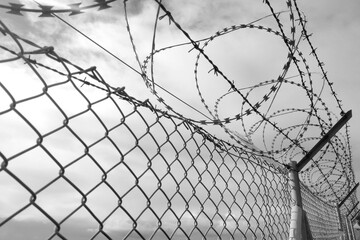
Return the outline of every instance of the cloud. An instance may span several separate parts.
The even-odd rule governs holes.
[[[311,29],[316,29],[317,32],[321,32],[325,30],[331,30],[348,27],[350,25],[356,24],[359,22],[360,18],[357,10],[360,8],[360,3],[357,1],[349,1],[345,4],[335,1],[327,1],[322,0],[320,1],[313,1],[297,3],[308,18],[309,22],[308,27]]]
[[[255,20],[256,16],[257,15],[261,17],[265,15],[264,4],[258,3],[254,4],[253,2],[249,1],[246,3],[234,0],[218,1],[211,0],[209,1],[195,1],[188,0],[182,1],[170,0],[163,3],[170,11],[175,19],[186,28],[199,31],[208,30],[216,30],[222,28],[226,22],[232,24],[237,24],[244,23],[249,20]]]
[[[127,1],[127,4],[126,4],[128,12],[131,15],[137,15],[141,14],[144,10],[144,6],[148,3],[146,1],[140,0],[130,0],[132,1]]]
[[[0,238],[3,239],[21,240],[25,239],[34,240],[43,239],[47,239],[54,234],[55,225],[50,221],[46,219],[40,220],[12,220],[0,228]],[[61,235],[68,239],[87,240],[91,238],[95,233],[87,230],[97,226],[92,223],[85,220],[81,220],[77,221],[69,220],[70,224],[64,223],[59,231]],[[1,223],[4,219],[0,218]]]

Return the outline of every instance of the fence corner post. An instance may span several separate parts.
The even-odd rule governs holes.
[[[338,228],[339,232],[342,232],[343,230],[342,215],[341,217],[340,206],[338,205],[336,205],[337,214],[339,222],[339,226]]]
[[[300,186],[300,182],[298,174],[296,167],[296,163],[295,161],[291,161],[290,166],[289,178],[290,182],[289,181],[290,186],[291,204],[291,216],[290,223],[289,236],[289,240],[301,240],[302,226],[302,222],[303,216],[301,193]]]

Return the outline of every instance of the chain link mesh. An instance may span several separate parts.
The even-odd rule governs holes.
[[[200,127],[155,108],[148,102],[136,100],[122,89],[113,89],[106,84],[96,69],[81,70],[60,57],[51,49],[43,48],[42,57],[37,55],[37,62],[30,61],[31,55],[11,62],[13,69],[21,69],[24,60],[29,67],[28,78],[13,78],[0,83],[2,103],[0,114],[1,137],[0,201],[0,238],[14,240],[21,223],[35,224],[39,230],[35,236],[31,228],[21,228],[22,236],[30,236],[39,239],[232,239],[283,239],[287,237],[289,218],[289,205],[287,180],[279,170],[252,154],[215,138]],[[23,87],[28,83],[34,85],[30,90],[19,95],[19,86]],[[84,81],[81,74],[91,76],[99,81]],[[50,61],[53,68],[45,68],[41,61]],[[68,72],[54,71],[56,66]],[[74,233],[73,225],[79,229]]]
[[[306,213],[309,223],[311,229],[312,237],[315,239],[339,239],[340,235],[341,235],[339,231],[340,227],[339,217],[337,210],[337,206],[333,206],[319,198],[315,195],[303,184],[301,184],[301,194],[302,198],[303,208]]]
[[[342,228],[344,233],[344,239],[348,240],[349,239],[355,239],[353,226],[356,222],[356,217],[358,216],[359,212],[359,208],[358,206],[359,202],[356,195],[356,191],[355,191],[349,195],[345,200],[340,207],[341,221]]]

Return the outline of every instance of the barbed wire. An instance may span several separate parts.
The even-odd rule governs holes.
[[[333,124],[333,116],[323,98],[321,98],[324,88],[323,86],[318,94],[313,89],[313,82],[312,78],[313,74],[307,60],[299,49],[298,45],[308,34],[304,30],[306,26],[306,21],[297,7],[295,10],[300,18],[295,20],[291,1],[286,1],[290,18],[290,28],[291,38],[288,38],[283,28],[280,17],[283,12],[277,14],[268,0],[263,2],[269,6],[270,10],[278,25],[278,31],[266,26],[250,24],[235,25],[217,32],[200,46],[200,42],[193,40],[190,35],[174,18],[172,14],[161,1],[156,1],[165,14],[161,18],[168,17],[170,23],[174,23],[175,27],[181,31],[199,53],[197,56],[194,70],[196,86],[201,100],[207,110],[214,120],[212,121],[197,120],[191,119],[192,121],[204,124],[215,124],[221,126],[230,137],[243,147],[251,151],[269,155],[276,159],[276,154],[287,155],[287,152],[299,149],[300,154],[305,155],[307,151],[303,146],[299,144],[318,139],[318,137],[306,137],[306,132],[311,122],[310,119],[314,118],[318,120],[316,125],[320,130],[321,136],[330,129]],[[250,102],[249,97],[250,91],[245,95],[236,87],[234,81],[229,79],[205,52],[205,47],[217,38],[226,34],[245,28],[260,30],[266,32],[271,33],[282,38],[288,51],[288,58],[284,66],[283,71],[279,76],[277,80],[271,80],[272,85],[262,99],[256,102]],[[274,117],[267,116],[271,107],[271,103],[266,112],[260,112],[261,105],[270,100],[273,93],[273,99],[285,83],[300,87],[305,93],[309,102],[309,111],[301,111],[307,113],[304,123],[293,128],[290,127],[291,132],[298,130],[295,140],[284,130],[289,128],[282,128],[270,119]],[[232,92],[241,96],[242,100],[242,112],[232,117],[219,118],[217,106],[219,101],[224,97],[220,96],[215,106],[215,113],[210,109],[200,90],[199,81],[197,76],[200,56],[204,57],[213,68],[208,73],[212,72],[216,75],[221,76],[228,84]],[[335,161],[329,169],[320,167],[322,159],[322,157],[313,161],[311,168],[315,168],[317,173],[321,175],[324,181],[319,182],[313,178],[316,182],[312,185],[307,177],[307,181],[316,192],[322,192],[324,187],[330,190],[331,194],[327,193],[324,197],[333,199],[331,201],[340,201],[346,194],[354,184],[354,179],[351,173],[349,177],[347,173],[348,163],[340,161],[342,155],[338,151],[338,145],[330,141],[330,147],[327,148],[327,154],[333,153]],[[252,143],[251,136],[255,134],[262,124],[264,126],[262,134],[264,143],[267,141],[270,134],[265,132],[267,124],[277,131],[276,136],[283,135],[282,146],[286,139],[289,145],[281,148],[275,148],[274,140],[272,141],[272,151],[260,150],[247,143]],[[247,142],[236,136],[233,131],[225,126],[235,120],[241,120]],[[338,188],[334,189],[332,185],[328,180],[329,173],[333,172],[335,168],[341,168],[342,176],[334,182],[342,181]],[[284,80],[291,65],[295,65],[300,79],[300,83]],[[253,113],[260,116],[260,120],[253,124],[252,131],[245,131],[244,120]],[[143,79],[151,92],[157,96],[159,102],[164,103],[164,99],[153,89],[154,76],[152,75]],[[346,157],[350,155],[349,151],[348,132],[348,126],[346,126],[345,133],[346,136],[345,141],[341,148],[342,153],[346,153]],[[148,62],[152,65],[151,58],[157,53],[172,48],[172,46],[155,51],[145,60],[143,69],[146,69]],[[322,64],[317,57],[318,66],[321,66],[321,71],[323,76],[323,84],[332,85],[327,79]],[[299,21],[301,24],[299,39],[295,39],[296,28],[295,21]],[[325,112],[328,120],[324,121],[318,111]],[[259,84],[253,87],[258,88],[263,86],[267,86],[268,80],[263,84]],[[315,56],[315,51],[312,46],[310,55]],[[336,96],[335,98],[339,108],[341,106],[339,100]],[[304,70],[300,67],[299,63],[303,63]],[[341,108],[340,116],[345,112]],[[331,94],[335,96],[333,91],[331,86]],[[308,82],[303,78],[308,76]],[[287,159],[284,163],[290,162]],[[152,78],[152,82],[147,81]],[[321,107],[316,107],[320,104]]]
[[[1,48],[19,57],[12,62],[25,64],[42,84],[42,91],[24,99],[14,99],[14,91],[8,91],[6,84],[0,83],[0,87],[11,99],[11,104],[0,112],[1,117],[14,113],[35,133],[35,141],[31,145],[13,153],[2,146],[0,176],[10,178],[18,184],[17,188],[23,189],[30,198],[25,204],[14,203],[10,210],[0,213],[0,237],[4,228],[15,223],[31,209],[41,215],[43,219],[53,226],[54,230],[47,236],[41,232],[37,233],[40,238],[53,238],[71,239],[72,235],[66,231],[66,225],[78,220],[75,216],[84,214],[97,225],[89,239],[99,237],[110,239],[120,238],[118,233],[115,237],[109,227],[112,219],[120,213],[120,220],[130,220],[130,226],[118,225],[122,230],[120,237],[127,240],[136,237],[143,239],[173,239],[178,237],[195,238],[199,235],[204,238],[218,237],[223,238],[227,236],[241,238],[285,238],[288,230],[289,214],[287,179],[282,177],[286,169],[278,168],[256,156],[213,136],[187,119],[165,112],[155,107],[148,101],[140,101],[130,96],[123,87],[113,87],[105,81],[95,67],[84,69],[58,55],[53,48],[42,48],[27,40],[26,42],[4,26],[2,30],[22,46],[23,51],[19,53],[5,47]],[[36,150],[43,151],[51,164],[55,165],[58,171],[50,180],[36,188],[17,171],[14,164],[18,159]],[[61,114],[64,119],[47,132],[41,131],[35,121],[31,121],[21,108],[22,104],[31,103],[42,97],[46,97]],[[64,130],[68,131],[72,140],[80,144],[80,151],[65,164],[49,143],[48,139]],[[61,182],[74,191],[71,197],[75,209],[62,210],[61,216],[47,208],[48,203],[40,200],[46,195],[53,206],[60,206],[62,201],[57,202],[52,195],[45,194]],[[70,115],[60,100],[55,100],[53,90],[67,86],[82,96],[87,106]],[[77,164],[87,158],[100,173],[100,180],[95,180],[87,190],[72,177],[71,173]],[[92,141],[75,126],[73,122],[90,112],[103,129],[99,137]],[[114,126],[109,125],[100,115],[98,104],[109,102],[116,106],[118,113],[110,112],[122,116]],[[97,146],[104,147],[102,141],[107,141],[107,146],[113,149],[120,160],[109,167],[105,167],[100,155],[95,154]],[[93,195],[107,189],[106,198],[115,199],[108,211],[98,212],[96,207],[92,207]],[[121,183],[130,185],[128,189],[122,190],[110,179],[116,173],[116,169],[123,169],[122,174],[134,179],[132,183],[130,179]],[[134,145],[128,149],[117,141],[120,128],[129,132],[126,141],[135,140]],[[132,153],[140,150],[146,168],[141,170],[132,166]],[[131,128],[132,115],[138,116],[147,128],[142,132]],[[142,229],[142,219],[149,215],[156,225],[150,229]],[[151,191],[143,181],[148,173],[156,179],[153,183],[156,187]],[[97,99],[91,99],[86,95],[89,88],[104,93]],[[42,76],[47,76],[47,72],[60,76],[59,82],[51,83]],[[125,207],[134,200],[134,193],[141,202],[137,208]],[[161,211],[156,204],[160,196],[162,204],[167,207]],[[150,143],[156,145],[155,154],[147,148]],[[81,171],[89,180],[95,178],[86,171]],[[127,113],[124,108],[127,103],[134,107]],[[31,53],[27,49],[26,44],[38,49]],[[170,192],[165,189],[176,185],[175,193]],[[167,154],[166,147],[174,150],[174,154]],[[159,160],[165,166],[165,170],[157,165]],[[159,129],[166,135],[161,141]],[[193,222],[188,226],[186,222],[188,216]],[[176,210],[178,204],[185,210]],[[151,120],[151,114],[156,118]],[[263,196],[260,192],[267,192]]]
[[[0,4],[0,9],[10,10],[6,13],[17,15],[23,15],[23,13],[36,13],[40,14],[39,17],[53,17],[54,14],[61,13],[68,13],[70,16],[80,14],[85,12],[86,10],[96,8],[99,10],[102,10],[110,8],[112,6],[108,5],[118,0],[93,0],[94,3],[83,6],[81,2],[75,1],[77,3],[69,4],[65,7],[60,6],[60,8],[55,5],[43,4],[37,3],[35,0],[34,2],[38,6],[27,6],[23,4],[12,3],[8,3],[8,5]]]

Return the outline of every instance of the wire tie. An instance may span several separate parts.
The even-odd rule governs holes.
[[[79,87],[83,87],[84,84],[89,85],[90,85],[90,83],[86,81],[86,76],[82,82],[84,83]]]
[[[196,48],[197,50],[199,47],[199,46],[197,42],[193,42],[193,48],[192,48],[187,52],[189,53],[194,49]]]
[[[165,14],[159,17],[159,20],[161,20],[165,17],[168,16],[169,20],[169,26],[171,23],[171,16],[170,12],[166,12]]]

